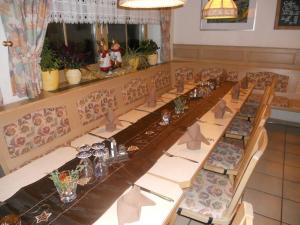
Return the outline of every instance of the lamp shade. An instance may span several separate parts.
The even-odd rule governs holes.
[[[122,7],[135,8],[157,8],[174,7],[183,5],[186,1],[187,0],[120,0],[118,4]]]
[[[232,18],[236,18],[238,14],[237,6],[236,5],[233,0],[209,0],[206,4],[202,11],[202,17],[206,19],[213,19]]]

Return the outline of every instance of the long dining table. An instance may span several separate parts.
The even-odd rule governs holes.
[[[108,175],[85,186],[77,186],[77,199],[70,203],[65,204],[60,201],[59,196],[52,182],[47,175],[35,182],[22,188],[11,197],[0,204],[0,216],[11,214],[20,215],[23,225],[39,223],[43,224],[72,225],[81,224],[109,225],[118,224],[116,209],[116,203],[119,197],[130,190],[132,184],[140,185],[143,194],[150,198],[157,204],[153,207],[143,207],[140,220],[131,224],[169,224],[183,195],[183,189],[189,187],[195,174],[202,168],[206,158],[224,133],[227,127],[253,90],[253,85],[242,92],[239,100],[231,100],[230,91],[235,82],[225,82],[208,96],[200,99],[189,99],[188,89],[185,94],[188,100],[188,109],[184,114],[178,115],[173,114],[170,125],[164,126],[160,125],[162,109],[173,111],[174,106],[172,100],[166,97],[164,102],[162,97],[158,107],[154,110],[147,112],[147,108],[141,106],[136,109],[137,112],[145,112],[137,121],[129,121],[123,120],[126,128],[113,135],[118,144],[123,144],[128,147],[135,146],[140,150],[129,154],[129,160],[111,165],[109,169]],[[201,149],[194,151],[186,149],[185,145],[178,145],[178,140],[193,123],[199,123],[202,133],[209,139],[210,145],[202,145]],[[226,100],[228,106],[232,109],[232,113],[226,113],[223,119],[215,119],[211,110],[222,98]],[[80,160],[75,157],[64,165],[58,170],[74,169]],[[39,220],[45,211],[47,216],[45,220]],[[94,134],[92,131],[89,135],[97,136],[97,129]],[[170,91],[169,96],[175,95]]]

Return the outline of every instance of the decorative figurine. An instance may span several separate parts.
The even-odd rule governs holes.
[[[121,53],[121,49],[120,45],[117,41],[113,40],[112,43],[110,55],[112,63],[112,67],[115,68],[121,67],[122,61]]]
[[[159,124],[162,126],[165,126],[170,124],[171,118],[171,112],[168,110],[163,110],[161,116],[162,114],[162,120]]]
[[[109,71],[111,67],[111,62],[108,50],[108,47],[104,39],[102,39],[100,43],[100,60],[99,58],[100,66],[100,70],[104,72],[109,72]]]

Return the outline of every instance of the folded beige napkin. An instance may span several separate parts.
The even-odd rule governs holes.
[[[179,145],[187,143],[186,144],[187,148],[191,150],[196,150],[200,149],[201,145],[202,142],[208,145],[210,144],[208,140],[206,138],[201,132],[200,129],[200,125],[197,123],[196,123],[191,126],[187,128],[187,130],[183,136],[180,139],[178,143]]]
[[[181,75],[177,81],[176,87],[177,93],[181,93],[184,92],[184,77],[182,76]]]
[[[240,82],[235,85],[234,86],[232,89],[231,93],[232,97],[232,99],[237,100],[239,99],[240,91]]]
[[[152,83],[150,84],[148,89],[149,91],[148,90],[147,106],[150,107],[155,107],[156,105],[157,98],[156,93],[156,89],[155,84],[154,82],[150,82]]]
[[[119,120],[115,115],[114,111],[112,109],[108,108],[108,110],[106,114],[105,115],[105,128],[107,132],[112,132],[116,130],[117,126],[117,125],[122,126],[121,122]]]
[[[201,81],[202,79],[202,75],[200,71],[199,73],[197,73],[194,77],[194,82],[197,83]]]
[[[141,194],[140,189],[139,187],[135,186],[131,189],[131,190],[121,197],[117,202],[117,209],[118,221],[119,225],[123,225],[126,223],[131,223],[139,220],[142,206],[151,206],[156,204],[155,202]]]
[[[248,83],[248,77],[246,76],[242,79],[241,84],[241,88],[244,89],[248,89],[248,85],[249,81]]]
[[[232,113],[234,112],[226,105],[226,101],[222,99],[222,100],[219,101],[219,102],[212,110],[214,113],[215,118],[220,119],[222,119],[223,118],[226,111]]]

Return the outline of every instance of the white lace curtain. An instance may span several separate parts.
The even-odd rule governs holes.
[[[134,24],[160,24],[160,14],[158,10],[150,10],[128,9],[122,9],[118,8],[118,0],[50,0],[51,8],[51,22],[79,23],[91,23],[98,22],[102,23],[119,24],[125,23]]]

